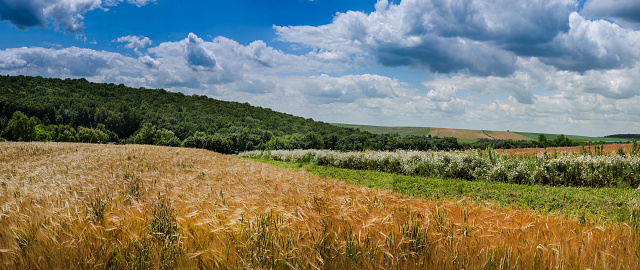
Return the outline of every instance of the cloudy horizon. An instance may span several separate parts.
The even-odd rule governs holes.
[[[352,1],[345,3],[335,0],[280,0],[271,2],[242,0],[220,3],[215,1],[123,0],[0,0],[0,74],[86,79],[93,82],[124,84],[131,87],[162,88],[171,91],[203,95],[222,100],[243,102],[325,122],[390,126],[413,126],[516,131],[601,136],[618,133],[640,133],[640,18],[640,2],[631,0],[610,1],[536,0],[452,0]]]

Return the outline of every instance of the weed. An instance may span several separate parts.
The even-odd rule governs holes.
[[[95,222],[100,223],[104,222],[106,210],[106,208],[110,201],[111,200],[109,196],[104,194],[97,194],[92,197],[89,202],[88,209],[90,216],[91,220]]]
[[[32,246],[36,241],[36,235],[38,231],[39,227],[37,224],[31,224],[31,222],[27,222],[26,224],[21,224],[14,229],[13,230],[13,236],[17,244],[19,249],[24,252],[28,248]]]
[[[152,241],[147,236],[139,237],[134,236],[125,243],[123,244],[112,243],[112,245],[107,256],[106,269],[149,269],[152,265],[151,259]]]
[[[150,232],[154,235],[161,239],[169,238],[177,234],[178,230],[178,227],[175,214],[173,207],[171,203],[164,194],[158,194],[154,199],[152,206],[152,218],[150,226]]]
[[[143,182],[141,178],[136,176],[134,174],[127,171],[124,176],[126,186],[125,191],[126,189],[126,196],[130,199],[141,199],[143,195]]]
[[[243,222],[242,231],[242,238],[247,241],[248,249],[247,258],[252,265],[270,269],[283,267],[291,260],[295,257],[293,253],[294,251],[295,241],[292,236],[284,232],[282,228],[285,224],[284,216],[271,212],[266,214],[256,216],[254,220],[247,220]]]
[[[175,269],[177,261],[182,254],[182,250],[181,237],[179,233],[179,229],[172,203],[168,200],[164,194],[158,194],[154,199],[152,206],[152,213],[151,222],[149,226],[149,231],[154,237],[158,246],[160,247],[159,254],[159,269]]]
[[[425,224],[423,218],[411,217],[400,225],[400,233],[402,237],[401,248],[401,252],[410,256],[418,256],[426,249],[429,242],[428,232],[428,228]]]

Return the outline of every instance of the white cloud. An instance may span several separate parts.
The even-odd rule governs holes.
[[[127,0],[128,3],[133,4],[139,7],[144,6],[150,3],[154,3],[158,0]]]
[[[562,69],[581,71],[595,69],[607,69],[625,67],[631,67],[640,61],[640,47],[636,44],[640,44],[640,31],[636,31],[623,28],[618,25],[602,20],[593,21],[587,20],[577,13],[572,13],[569,18],[571,27],[569,31],[559,35],[547,46],[541,46],[550,52],[551,56],[541,57],[544,62],[555,66]]]
[[[456,96],[458,89],[454,87],[448,86],[443,86],[441,87],[436,87],[431,89],[427,94],[427,98],[430,100],[442,102],[447,101],[453,100]]]
[[[74,47],[58,49],[32,47],[34,48],[23,48],[0,50],[0,66],[4,72],[8,72],[11,74],[18,74],[48,76],[59,77],[91,77],[100,74],[102,71],[114,69],[119,70],[129,70],[132,72],[140,67],[134,59],[115,53],[78,48]]]
[[[552,41],[559,33],[566,32],[569,28],[569,15],[576,7],[575,2],[569,0],[539,1],[520,0],[460,1],[403,0],[398,4],[390,4],[386,1],[379,1],[376,5],[376,11],[369,14],[351,11],[337,14],[330,24],[318,26],[274,26],[280,40],[304,45],[325,50],[367,54],[374,57],[378,63],[384,66],[407,66],[427,69],[433,72],[444,73],[464,72],[484,76],[490,75],[505,76],[514,73],[517,55],[527,53],[541,54],[537,46]]]
[[[430,126],[442,127],[534,131],[596,135],[640,131],[640,109],[637,105],[639,101],[640,65],[621,66],[614,69],[589,70],[581,72],[561,69],[545,62],[547,58],[517,57],[513,66],[515,72],[504,76],[485,76],[469,74],[436,74],[432,80],[413,86],[395,78],[372,74],[345,74],[354,62],[353,54],[346,51],[319,49],[300,55],[288,54],[274,48],[259,40],[245,45],[224,37],[206,41],[192,34],[183,39],[151,46],[136,58],[116,53],[76,48],[17,48],[0,50],[0,74],[19,74],[56,77],[84,77],[91,81],[123,83],[133,87],[163,88],[190,94],[205,94],[218,99],[246,102],[284,112],[329,122],[347,122],[365,124]],[[616,129],[605,129],[614,122]]]
[[[165,42],[153,47],[149,47],[146,54],[138,52],[138,59],[116,53],[77,48],[13,48],[0,50],[0,72],[6,74],[18,74],[60,77],[86,77],[95,81],[118,77],[133,77],[134,86],[173,88],[181,86],[180,90],[203,87],[207,89],[214,89],[214,86],[242,81],[246,78],[254,78],[258,75],[293,75],[312,71],[325,72],[345,70],[348,66],[345,59],[338,54],[323,52],[313,52],[303,55],[287,54],[268,46],[263,41],[255,41],[248,45],[242,45],[235,41],[222,37],[218,37],[212,41],[205,41],[192,33],[184,39],[176,42]],[[137,49],[151,44],[151,40],[145,37],[125,36],[117,40],[121,42],[127,42],[127,46]],[[257,88],[260,81],[246,81],[244,89]]]
[[[605,70],[593,70],[582,72],[561,70],[543,63],[535,58],[527,60],[519,59],[517,72],[510,76],[504,77],[489,76],[488,77],[463,75],[438,76],[433,80],[421,83],[429,89],[434,90],[451,88],[457,90],[465,90],[483,95],[490,95],[509,94],[518,102],[524,104],[534,104],[536,97],[533,92],[537,90],[552,93],[561,93],[567,97],[576,97],[586,94],[596,94],[611,99],[627,99],[640,95],[640,62],[633,67]]]
[[[86,0],[0,0],[0,21],[5,20],[9,21],[20,29],[26,29],[32,27],[46,27],[51,19],[55,28],[61,27],[63,31],[74,33],[78,33],[84,30],[84,23],[82,22],[85,13],[92,10],[99,9],[106,9],[105,6],[114,6],[123,0]],[[129,3],[134,4],[140,7],[156,0],[128,0]]]
[[[198,66],[206,68],[212,68],[216,66],[216,58],[213,52],[202,46],[203,40],[199,38],[193,33],[189,33],[188,38],[188,42],[185,48],[186,55],[185,56],[189,65],[193,67]]]
[[[141,62],[146,66],[149,68],[157,68],[160,64],[160,62],[152,58],[148,55],[143,55],[145,56],[141,56],[138,58],[140,62]]]
[[[618,0],[614,1],[606,0],[589,0],[585,2],[583,10],[580,12],[591,18],[598,19],[605,18],[614,20],[617,23],[627,27],[640,28],[640,2],[635,0]]]
[[[450,91],[456,91],[461,89],[485,95],[492,94],[499,94],[506,93],[512,96],[521,103],[530,104],[534,102],[532,91],[535,86],[530,77],[526,72],[517,71],[513,75],[506,77],[489,76],[485,77],[479,76],[460,75],[452,76],[437,76],[434,80],[423,82],[423,85],[432,91],[435,91],[433,95],[442,96],[440,92],[447,88]]]
[[[149,38],[144,36],[128,35],[129,36],[125,36],[117,38],[114,42],[126,43],[124,48],[136,48],[140,49],[152,44],[152,40]]]
[[[508,77],[458,75],[436,76],[434,80],[422,82],[431,91],[426,96],[434,101],[455,99],[455,93],[462,90],[470,91],[473,95],[466,100],[472,103],[464,114],[477,121],[469,124],[468,128],[509,130],[578,134],[599,136],[617,133],[639,132],[640,110],[637,105],[640,100],[640,63],[633,67],[604,70],[593,70],[582,72],[563,70],[545,64],[535,58],[518,60],[517,72]],[[502,94],[511,95],[505,99]]]
[[[331,24],[316,26],[274,26],[279,40],[291,42],[326,51],[335,51],[355,55],[364,54],[373,57],[379,65],[392,67],[403,66],[425,69],[438,74],[467,74],[471,76],[496,77],[507,77],[518,72],[518,61],[534,57],[547,64],[563,70],[583,71],[634,67],[640,60],[640,31],[627,28],[602,20],[587,20],[576,12],[576,3],[570,0],[542,1],[517,0],[461,1],[404,0],[397,4],[378,0],[375,11],[368,14],[351,11],[337,14]],[[627,20],[636,19],[640,22],[640,1],[615,1],[591,0],[586,3],[584,13],[591,12],[597,8],[604,7],[599,11],[619,14],[626,12]],[[531,101],[524,92],[518,99]]]

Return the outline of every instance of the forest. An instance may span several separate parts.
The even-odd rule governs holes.
[[[51,141],[68,142],[142,144],[203,148],[227,154],[256,150],[299,149],[362,150],[453,150],[476,148],[486,149],[490,144],[495,148],[508,148],[566,146],[579,144],[563,136],[553,140],[525,141],[511,141],[481,140],[476,143],[459,143],[456,138],[430,138],[417,136],[400,138],[392,135],[378,135],[356,129],[345,128],[244,103],[221,101],[201,95],[190,95],[158,89],[133,88],[120,84],[91,83],[84,79],[62,79],[24,76],[0,76],[0,127],[2,140],[19,141]]]

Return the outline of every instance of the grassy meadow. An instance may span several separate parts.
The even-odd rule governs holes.
[[[296,170],[219,154],[207,150],[139,145],[106,145],[59,143],[0,143],[0,269],[225,269],[389,269],[633,269],[638,268],[640,239],[635,223],[607,222],[587,217],[576,218],[524,209],[511,209],[492,204],[445,198],[419,199],[392,192],[403,188],[372,189]],[[368,174],[362,174],[362,181],[368,181]]]
[[[369,132],[375,134],[397,134],[401,137],[408,136],[427,136],[432,130],[428,127],[391,127],[381,126],[359,125],[352,124],[330,123],[333,125],[341,127],[353,128],[361,129],[359,130]]]
[[[531,210],[554,215],[561,215],[571,219],[579,220],[587,218],[601,222],[614,223],[624,223],[638,228],[640,220],[636,217],[640,214],[640,192],[634,189],[622,188],[559,187],[539,185],[523,185],[497,182],[481,181],[472,181],[459,179],[401,175],[393,173],[363,170],[338,168],[313,164],[260,159],[254,160],[271,164],[275,166],[305,171],[318,176],[341,180],[347,183],[377,189],[388,190],[412,197],[433,200],[446,200],[469,203],[492,205],[508,209]]]

